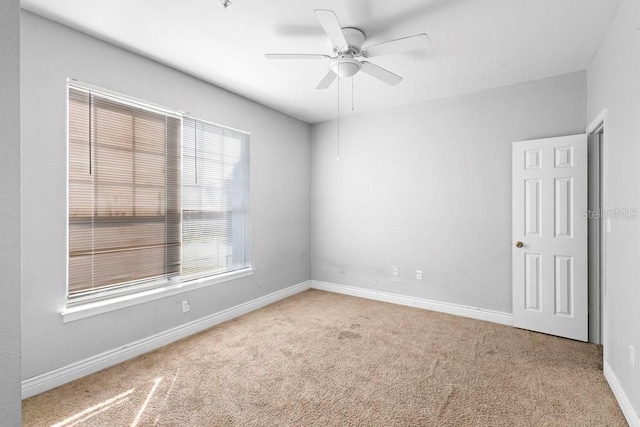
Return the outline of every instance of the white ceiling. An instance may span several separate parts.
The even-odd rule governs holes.
[[[354,77],[354,113],[382,110],[582,70],[587,68],[621,0],[234,0],[226,11],[217,0],[21,0],[23,8],[146,56],[302,120],[313,123],[338,117],[338,84],[324,91],[314,89],[328,69],[328,61],[270,61],[264,58],[263,53],[317,53],[332,54],[331,45],[312,12],[317,8],[335,10],[342,26],[359,27],[368,36],[365,45],[425,32],[430,36],[431,44],[427,51],[413,51],[369,60],[405,78],[398,86],[391,87],[361,72]],[[343,79],[340,86],[341,116],[351,114],[351,80]]]

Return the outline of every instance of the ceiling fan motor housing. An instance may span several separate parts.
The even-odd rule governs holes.
[[[341,50],[334,46],[334,52],[337,54],[351,54],[356,56],[360,54],[362,45],[365,40],[365,34],[359,29],[350,27],[341,28],[348,45],[347,50]]]

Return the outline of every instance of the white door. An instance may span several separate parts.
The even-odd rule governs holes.
[[[513,207],[512,211],[513,309],[513,326],[582,341],[588,340],[588,241],[586,212],[587,206],[587,135],[574,135],[563,137],[517,142],[513,144],[512,159],[513,176],[512,181]]]

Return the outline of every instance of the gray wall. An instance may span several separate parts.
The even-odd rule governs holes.
[[[26,12],[22,12],[22,121],[23,321],[23,379],[28,378],[121,346],[309,279],[309,125],[141,57]],[[65,305],[66,235],[66,81],[69,77],[164,106],[180,109],[215,122],[252,132],[251,144],[253,259],[256,272],[253,276],[69,323],[62,324],[60,312]],[[183,299],[190,299],[191,311],[183,315],[179,302]]]
[[[20,358],[21,350],[20,337],[21,333],[20,316],[21,299],[20,290],[20,62],[20,41],[19,0],[2,0],[0,4],[0,219],[0,287],[2,294],[0,301],[0,420],[2,425],[17,426],[21,424],[21,405],[20,382],[21,375]]]
[[[586,73],[580,72],[561,76],[374,114],[367,114],[342,120],[340,124],[341,159],[336,161],[337,123],[333,121],[312,126],[312,279],[511,313],[511,142],[585,132],[586,123]],[[400,266],[400,277],[392,276],[392,266]],[[416,280],[415,272],[423,269],[424,280]]]
[[[609,113],[605,126],[606,154],[606,186],[605,205],[606,209],[627,208],[640,208],[640,30],[640,2],[636,0],[623,0],[588,71],[588,118],[594,120],[603,108],[607,108]],[[606,249],[605,357],[634,407],[636,413],[640,415],[640,311],[638,307],[640,296],[640,223],[636,220],[614,219],[611,225],[611,233],[607,234]],[[629,345],[635,346],[636,367],[632,368],[629,359]]]

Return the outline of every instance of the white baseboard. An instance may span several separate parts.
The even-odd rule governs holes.
[[[605,359],[603,365],[604,367],[604,375],[607,380],[612,391],[617,400],[620,407],[630,427],[640,427],[640,418],[634,409],[629,399],[612,369]]]
[[[183,338],[202,331],[221,323],[248,313],[270,304],[311,288],[309,280],[301,283],[253,300],[205,317],[126,345],[71,364],[63,367],[22,381],[22,398],[24,399],[46,391],[148,352]]]
[[[461,316],[481,320],[512,326],[512,315],[508,313],[455,304],[420,298],[362,288],[311,280],[311,288],[331,292],[349,295],[363,298],[419,308]]]

